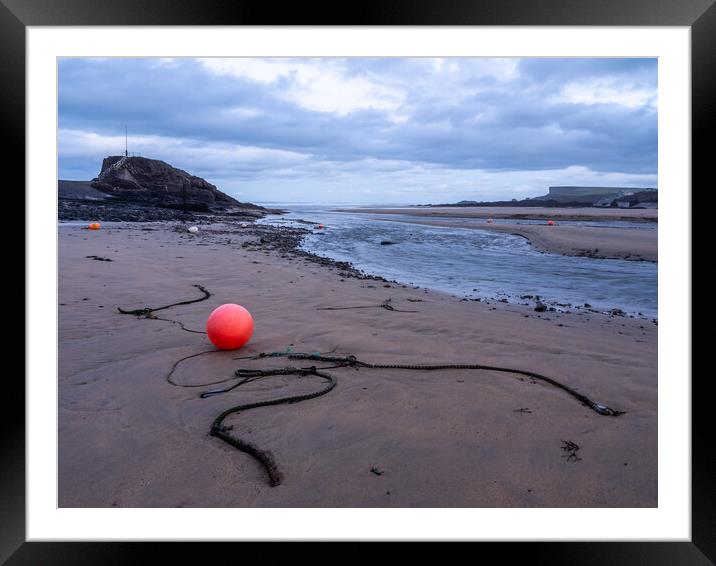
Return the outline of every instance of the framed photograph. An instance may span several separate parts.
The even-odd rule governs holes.
[[[139,561],[149,541],[468,541],[497,543],[502,557],[554,564],[709,564],[716,560],[713,457],[709,456],[706,379],[691,376],[692,185],[705,181],[707,112],[714,97],[716,7],[708,0],[688,4],[634,0],[618,6],[558,1],[497,4],[406,2],[366,6],[354,20],[311,7],[281,12],[253,3],[104,3],[1,0],[3,124],[14,139],[5,152],[5,168],[25,190],[26,286],[26,383],[8,379],[10,401],[22,409],[6,429],[0,558],[10,564]]]

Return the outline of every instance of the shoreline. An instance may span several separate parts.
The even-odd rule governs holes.
[[[358,207],[350,209],[342,208],[333,209],[338,212],[349,212],[375,214],[397,214],[437,218],[478,218],[521,219],[556,220],[621,221],[658,223],[658,209],[632,209],[587,207],[583,208],[525,207],[420,207],[416,206],[402,208]]]
[[[430,287],[416,285],[412,283],[388,278],[376,273],[370,273],[358,268],[349,261],[338,260],[302,249],[303,238],[313,232],[309,229],[251,222],[242,224],[242,234],[259,238],[242,242],[242,249],[266,253],[268,251],[278,253],[281,259],[294,259],[299,258],[326,268],[336,270],[341,278],[351,278],[378,282],[389,288],[393,285],[397,287],[434,293],[463,302],[481,302],[486,305],[496,304],[503,305],[517,305],[531,309],[536,312],[559,313],[588,313],[612,317],[623,317],[658,324],[658,317],[649,316],[635,310],[626,312],[619,308],[595,308],[587,303],[565,303],[555,299],[548,299],[539,295],[509,295],[502,293],[498,296],[477,296],[470,294],[462,295]],[[236,223],[232,218],[208,216],[197,222],[197,218],[192,219],[194,225],[213,226]],[[184,233],[185,222],[171,226],[174,232]],[[72,221],[59,221],[69,226],[82,227],[83,223]],[[166,226],[172,224],[159,221],[145,223],[152,226]],[[296,223],[314,226],[316,222],[297,219]],[[591,257],[599,259],[623,259],[621,258],[606,258],[585,254],[584,257]],[[514,235],[530,240],[526,235],[510,232]],[[419,224],[436,225],[430,222],[415,222]],[[131,227],[136,221],[130,221],[127,227]],[[116,223],[116,227],[122,227],[122,223]],[[224,233],[215,229],[214,233]],[[400,222],[413,223],[409,220]]]
[[[472,301],[364,275],[349,266],[290,248],[301,236],[301,230],[231,223],[201,224],[198,236],[189,235],[181,224],[111,224],[94,233],[68,226],[59,230],[60,422],[60,507],[113,506],[455,507],[652,507],[656,505],[656,353],[658,326],[642,320],[587,312],[535,312],[533,306]],[[248,436],[275,456],[285,479],[279,487],[269,488],[256,461],[206,434],[217,412],[242,400],[262,399],[317,387],[315,381],[278,376],[208,400],[197,398],[200,390],[171,387],[162,376],[178,358],[207,349],[206,337],[182,331],[178,325],[117,314],[116,307],[133,309],[190,298],[193,284],[201,284],[213,294],[208,301],[161,311],[167,317],[199,330],[211,309],[227,301],[246,305],[257,320],[254,338],[238,355],[285,350],[350,353],[374,363],[456,362],[514,366],[547,374],[627,414],[614,418],[601,416],[545,385],[485,372],[429,372],[332,370],[339,382],[334,392],[298,405],[255,410],[229,419],[237,434]],[[180,383],[207,383],[243,367],[283,367],[285,360],[234,362],[237,352],[219,352],[187,361],[173,376]],[[566,439],[580,446],[579,460],[567,460],[559,444]],[[396,312],[381,307],[322,312],[321,307],[379,306],[389,298]]]
[[[447,219],[401,220],[392,218],[379,220],[440,227],[459,228],[485,230],[506,233],[523,237],[539,251],[579,257],[589,257],[599,259],[621,259],[631,261],[641,261],[658,262],[658,235],[656,230],[633,230],[625,233],[626,229],[608,227],[562,226],[558,224],[554,226],[521,224],[488,224],[484,222],[470,221],[457,222]]]

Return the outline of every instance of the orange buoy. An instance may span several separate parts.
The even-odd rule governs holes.
[[[101,226],[100,223],[96,222],[92,222],[94,223],[90,223],[88,227],[89,230],[99,230]]]
[[[547,225],[552,226],[556,225],[554,224],[556,223],[552,220],[548,220],[547,223]]]
[[[218,348],[224,350],[231,350],[239,348],[246,344],[250,339],[253,333],[254,327],[254,321],[249,311],[242,306],[235,304],[225,304],[216,308],[210,315],[206,324],[206,329],[209,340]]]
[[[317,229],[323,229],[324,227],[324,225],[322,224],[318,224],[317,227]]]

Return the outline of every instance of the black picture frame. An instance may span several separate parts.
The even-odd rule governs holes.
[[[24,187],[25,129],[25,38],[27,26],[126,25],[447,25],[687,26],[691,28],[692,82],[692,186],[713,184],[707,177],[709,161],[710,110],[716,100],[716,7],[713,0],[509,0],[483,2],[472,0],[394,0],[371,3],[364,1],[352,11],[342,4],[269,3],[252,1],[186,0],[0,0],[0,110],[6,147],[0,154],[2,169],[11,179],[4,188],[14,188],[19,207],[5,210],[12,215],[25,206],[18,187]],[[499,555],[501,563],[523,560],[533,564],[653,564],[657,565],[712,564],[716,559],[716,459],[710,450],[712,426],[708,385],[710,371],[692,378],[692,536],[690,542],[561,542],[483,543],[483,548]],[[24,383],[12,372],[4,372],[4,399],[0,472],[0,562],[11,564],[112,564],[143,563],[149,560],[147,545],[162,553],[162,562],[178,558],[208,562],[216,550],[227,551],[227,545],[133,543],[25,542],[25,488]],[[687,380],[692,376],[668,376]]]

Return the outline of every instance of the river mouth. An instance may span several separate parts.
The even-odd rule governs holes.
[[[316,228],[304,238],[301,247],[306,251],[339,261],[347,261],[366,273],[408,285],[441,291],[469,300],[495,301],[532,304],[539,300],[559,310],[586,308],[602,312],[622,312],[628,315],[648,319],[658,319],[657,263],[567,256],[537,251],[524,238],[514,235],[476,229],[430,226],[407,223],[404,215],[394,221],[384,215],[332,211],[307,206],[303,207],[287,207],[288,213],[280,217],[268,217],[258,221],[262,223],[307,227],[306,222],[325,225],[322,229]],[[650,229],[640,227],[624,226],[626,238],[629,229]]]

